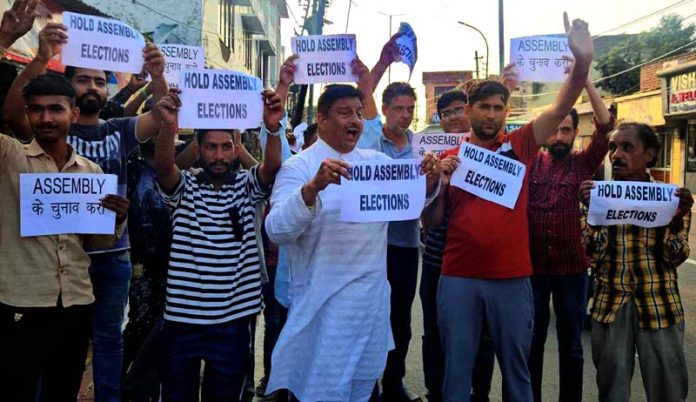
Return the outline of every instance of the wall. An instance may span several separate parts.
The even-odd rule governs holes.
[[[201,0],[159,0],[155,1],[143,0],[118,1],[110,0],[82,0],[83,3],[93,7],[115,19],[125,22],[140,32],[152,32],[159,24],[179,24],[176,28],[166,42],[190,45],[200,45]]]

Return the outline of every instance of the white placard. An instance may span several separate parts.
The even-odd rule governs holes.
[[[76,174],[54,173],[40,174],[20,174],[20,231],[22,237],[63,234],[115,234],[115,212],[101,207],[99,200],[108,194],[117,194],[117,176],[109,174]]]
[[[422,158],[426,152],[431,152],[439,156],[440,155],[445,152],[460,146],[464,140],[471,135],[468,133],[459,133],[455,134],[451,133],[429,133],[425,134],[414,134],[412,141],[413,156],[417,158]]]
[[[179,83],[179,76],[181,71],[187,69],[201,69],[205,67],[205,57],[203,47],[174,44],[163,44],[158,46],[165,57],[165,68],[164,77],[170,87],[178,87]]]
[[[354,162],[351,166],[352,179],[341,178],[341,220],[348,222],[372,222],[399,221],[417,219],[423,210],[425,202],[426,180],[425,175],[420,175],[420,161],[416,159],[402,159],[398,160],[379,160]]]
[[[412,73],[417,60],[417,39],[415,33],[410,25],[405,22],[401,22],[400,27],[398,32],[402,35],[396,40],[396,44],[399,49],[400,61],[409,66],[410,73],[409,78]]]
[[[69,12],[64,12],[62,16],[64,25],[68,27],[68,41],[63,47],[61,54],[63,65],[120,72],[142,73],[144,62],[142,53],[145,43],[143,36],[137,31],[126,24],[119,21]]]
[[[461,145],[459,153],[460,162],[451,179],[451,184],[484,199],[512,209],[514,208],[523,184],[526,170],[526,166],[520,162],[480,147],[465,142]]]
[[[344,35],[316,35],[291,37],[291,45],[293,53],[299,56],[295,61],[297,68],[294,78],[296,84],[332,83],[343,82],[357,82],[358,76],[351,73],[351,63],[356,57],[356,37],[352,34]]]
[[[257,127],[261,124],[263,111],[263,103],[261,93],[263,89],[261,79],[241,72],[207,69],[189,69],[181,72],[179,79],[180,97],[182,104],[179,113],[179,124],[180,128],[205,129],[238,129],[242,130]]]
[[[620,181],[597,181],[590,194],[590,204],[588,214],[588,224],[595,226],[603,226],[629,224],[644,227],[658,227],[668,225],[676,213],[679,203],[679,199],[675,194],[677,185],[646,182]]]
[[[515,38],[511,39],[510,52],[510,61],[516,64],[519,74],[519,81],[550,82],[563,82],[566,76],[564,71],[568,61],[561,57],[565,55],[571,56],[572,54],[568,45],[566,35],[541,35],[535,36]]]

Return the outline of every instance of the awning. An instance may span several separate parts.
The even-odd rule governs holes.
[[[640,93],[614,99],[618,106],[617,115],[617,120],[634,121],[654,126],[661,126],[665,124],[665,120],[663,114],[661,90],[656,90],[643,93]]]
[[[258,16],[250,14],[245,14],[241,16],[244,29],[251,33],[256,34],[266,34],[262,24]]]

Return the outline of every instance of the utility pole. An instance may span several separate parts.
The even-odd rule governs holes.
[[[389,17],[389,38],[391,38],[392,34],[392,21],[393,17],[398,16],[402,16],[405,14],[390,14],[382,12],[378,12],[378,13]],[[388,83],[391,83],[391,64],[388,68]]]
[[[504,40],[505,42],[504,33],[504,0],[499,0],[498,14],[499,36],[499,73],[501,76],[504,68]]]
[[[476,49],[475,54],[475,69],[476,77],[477,81],[480,80],[480,73],[479,64],[480,60],[484,57],[478,55],[478,51]]]

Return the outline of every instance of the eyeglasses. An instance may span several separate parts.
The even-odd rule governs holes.
[[[465,110],[464,107],[457,107],[452,109],[443,111],[441,113],[441,117],[444,121],[444,119],[448,119],[454,117],[458,117],[463,115]]]

